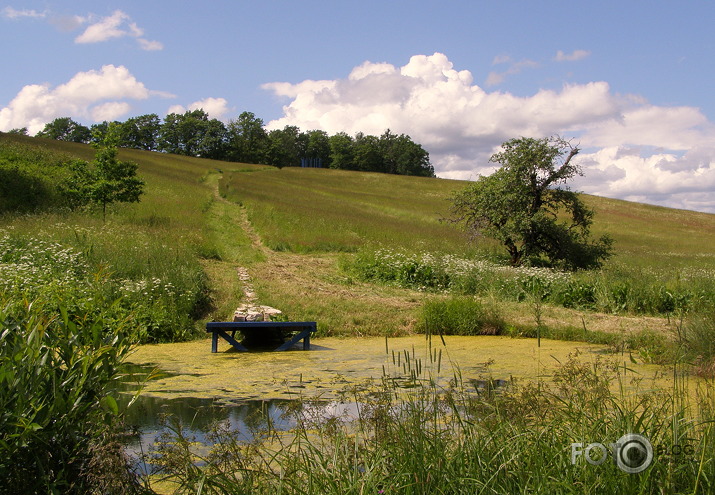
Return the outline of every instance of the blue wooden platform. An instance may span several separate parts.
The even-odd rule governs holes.
[[[219,337],[223,338],[237,350],[243,352],[250,351],[247,348],[235,339],[236,332],[240,331],[245,335],[255,332],[277,331],[286,332],[295,332],[291,339],[283,343],[273,351],[284,351],[289,349],[302,340],[303,342],[303,350],[310,350],[310,334],[317,330],[317,322],[268,322],[264,321],[262,322],[210,322],[206,324],[206,331],[212,333],[212,353],[218,352],[218,341]]]

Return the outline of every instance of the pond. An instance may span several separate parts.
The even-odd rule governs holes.
[[[416,380],[429,380],[440,386],[447,386],[457,380],[476,389],[492,386],[499,387],[514,381],[549,380],[557,366],[576,352],[582,360],[593,361],[604,357],[628,364],[627,372],[646,380],[655,379],[661,374],[659,366],[632,363],[630,355],[613,354],[605,347],[586,343],[543,340],[538,348],[535,340],[492,336],[465,337],[457,336],[427,339],[423,335],[399,338],[332,338],[314,339],[310,351],[294,350],[283,352],[233,352],[228,345],[211,354],[211,339],[182,343],[140,346],[130,357],[127,371],[138,381],[155,367],[163,371],[158,376],[142,385],[142,393],[126,414],[128,423],[139,428],[140,436],[128,449],[134,453],[147,452],[153,443],[167,428],[166,416],[179,422],[187,433],[195,437],[198,442],[206,444],[211,425],[218,421],[247,441],[270,422],[272,429],[285,432],[295,426],[295,416],[284,414],[287,410],[310,403],[314,414],[327,416],[356,414],[357,405],[343,394],[352,387],[365,386],[386,377],[406,383]]]

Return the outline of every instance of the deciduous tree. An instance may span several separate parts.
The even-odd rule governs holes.
[[[130,162],[117,160],[117,145],[120,139],[120,126],[113,123],[108,126],[105,136],[92,145],[96,148],[95,159],[91,164],[78,160],[72,163],[72,175],[65,186],[66,193],[72,200],[75,206],[93,203],[102,206],[103,218],[106,218],[106,210],[108,205],[118,202],[138,202],[140,197],[143,193],[144,181],[137,176],[137,164]]]
[[[594,212],[585,205],[577,194],[562,186],[576,175],[582,175],[581,167],[573,161],[580,149],[560,137],[538,139],[528,138],[513,139],[502,144],[502,151],[493,154],[489,161],[501,164],[500,168],[491,175],[481,178],[453,196],[453,212],[455,221],[462,222],[473,235],[494,238],[503,244],[507,250],[512,266],[525,263],[550,265],[566,269],[596,268],[611,255],[612,240],[606,235],[595,241],[590,238],[590,229]]]

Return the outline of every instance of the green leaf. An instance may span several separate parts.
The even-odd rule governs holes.
[[[115,399],[111,396],[106,396],[101,399],[100,404],[106,411],[110,412],[116,416],[119,412],[119,408],[117,403]]]

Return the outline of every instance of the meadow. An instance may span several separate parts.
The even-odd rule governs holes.
[[[520,338],[549,337],[600,343],[640,361],[668,364],[680,375],[713,376],[715,216],[596,197],[584,198],[596,211],[593,232],[614,237],[616,256],[599,271],[566,273],[534,268],[506,269],[500,246],[488,241],[474,246],[449,219],[449,195],[465,185],[458,181],[317,169],[282,168],[223,162],[123,149],[118,157],[138,163],[147,191],[138,204],[114,205],[104,221],[96,210],[70,211],[56,206],[0,216],[0,300],[3,311],[3,349],[1,381],[15,384],[0,395],[7,416],[2,439],[22,438],[39,449],[53,434],[51,416],[42,411],[42,396],[53,404],[53,413],[96,405],[104,415],[90,418],[90,423],[113,424],[115,387],[125,350],[96,367],[90,360],[108,354],[107,342],[120,338],[122,349],[144,343],[190,340],[202,336],[205,321],[228,319],[244,296],[236,268],[247,267],[260,302],[279,308],[291,319],[319,321],[319,336],[395,336],[415,334],[500,334]],[[641,492],[706,493],[714,484],[712,450],[712,385],[707,385],[694,407],[680,387],[634,396],[612,391],[622,378],[615,370],[588,370],[575,363],[564,364],[565,384],[518,385],[509,393],[476,394],[454,376],[453,388],[432,387],[427,374],[415,382],[416,396],[403,397],[403,389],[387,378],[355,393],[366,408],[358,423],[333,421],[335,428],[316,438],[314,425],[307,423],[277,449],[269,442],[255,448],[275,461],[267,464],[224,436],[217,448],[226,448],[202,468],[195,465],[180,432],[162,448],[179,492],[249,493],[259,486],[288,493],[446,493],[475,492],[591,493],[601,489],[614,493],[625,479]],[[635,426],[665,449],[688,442],[693,452],[687,463],[660,463],[642,475],[627,477],[616,471],[604,478],[596,471],[570,469],[564,461],[548,464],[577,438],[608,438]],[[16,402],[27,386],[13,370],[17,359],[26,359],[28,377],[43,369],[42,357],[70,342],[66,363],[54,367],[76,378],[88,369],[102,370],[85,401],[55,401],[51,387],[34,401]],[[93,158],[89,146],[0,134],[0,145],[60,159]],[[8,353],[10,338],[34,328],[43,328],[37,349]],[[227,458],[256,462],[231,471]],[[49,461],[46,481],[62,472]],[[87,357],[86,363],[71,361],[72,349]],[[87,438],[100,439],[99,429],[88,428]],[[579,430],[586,421],[594,424],[592,432]],[[85,453],[91,443],[78,443],[76,448]],[[517,421],[521,410],[535,411]],[[21,417],[37,417],[37,422],[22,422]],[[73,340],[72,334],[98,337]]]

